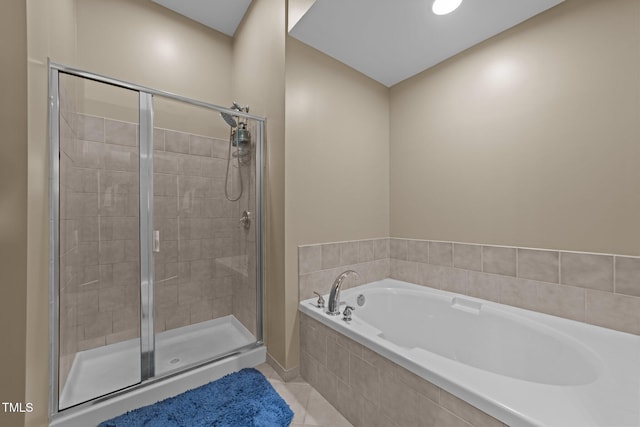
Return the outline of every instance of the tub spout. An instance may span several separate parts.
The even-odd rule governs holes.
[[[349,276],[353,274],[359,277],[359,275],[356,271],[352,270],[347,270],[339,275],[335,280],[331,288],[328,304],[328,309],[327,314],[332,315],[340,315],[339,302],[340,304],[340,293],[341,287],[345,279]]]

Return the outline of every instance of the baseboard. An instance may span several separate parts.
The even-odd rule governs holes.
[[[266,361],[276,372],[285,382],[289,382],[298,377],[300,373],[300,369],[299,366],[294,367],[288,370],[282,367],[275,358],[273,358],[267,351]]]

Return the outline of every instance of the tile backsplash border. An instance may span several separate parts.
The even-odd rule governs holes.
[[[397,238],[381,238],[298,246],[299,283],[299,300],[311,298],[314,291],[326,294],[337,275],[350,268],[359,272],[361,276],[345,282],[345,288],[386,278],[391,278],[471,296],[634,334],[640,335],[640,257],[606,254],[478,244]]]

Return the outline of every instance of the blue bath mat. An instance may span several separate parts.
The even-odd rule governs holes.
[[[266,378],[255,369],[244,369],[198,388],[190,390],[177,396],[126,413],[110,420],[102,422],[99,427],[231,427],[284,427],[289,426],[294,413],[273,388]]]

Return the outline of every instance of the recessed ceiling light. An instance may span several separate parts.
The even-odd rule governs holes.
[[[433,2],[432,9],[433,13],[437,15],[444,15],[448,14],[452,12],[458,8],[462,2],[462,0],[436,0]]]

